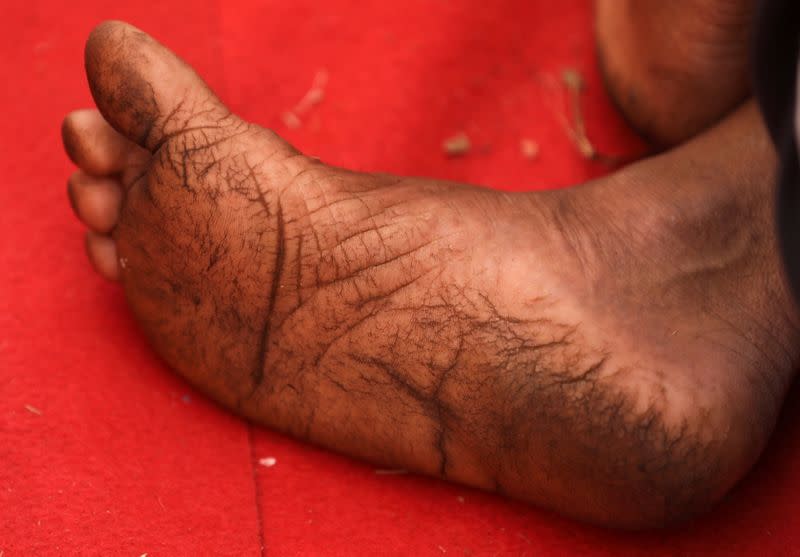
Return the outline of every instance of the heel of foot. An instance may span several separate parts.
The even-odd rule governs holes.
[[[595,21],[596,49],[600,69],[610,98],[633,129],[654,145],[665,147],[681,143],[714,124],[741,103],[749,93],[747,33],[737,32],[747,24],[750,11],[735,12],[741,21],[738,27],[727,20],[733,18],[724,11],[719,13],[705,5],[701,15],[695,14],[698,2],[687,0],[673,4],[634,3],[626,0],[599,0],[596,5]]]

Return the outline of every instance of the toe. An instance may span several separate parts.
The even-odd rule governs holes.
[[[115,243],[111,237],[88,231],[86,237],[86,250],[90,261],[95,270],[102,276],[107,279],[114,281],[119,280],[120,272],[120,265]]]
[[[130,160],[135,157],[140,149],[134,144],[114,130],[97,110],[90,109],[72,111],[64,120],[62,124],[62,137],[65,149],[71,160],[88,174],[98,176],[114,174],[122,171]]]
[[[80,170],[72,175],[68,182],[68,195],[74,211],[80,220],[97,233],[110,233],[115,226],[118,219],[123,196],[121,184],[113,178],[91,176]]]
[[[224,128],[238,121],[191,68],[171,51],[143,32],[128,24],[117,21],[108,21],[97,26],[89,36],[85,49],[85,65],[91,92],[101,113],[114,128],[131,140],[153,152],[169,138],[189,130],[212,130]]]

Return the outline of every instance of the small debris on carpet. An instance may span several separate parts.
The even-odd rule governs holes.
[[[320,103],[324,99],[325,93],[325,87],[328,81],[328,73],[324,70],[319,70],[315,75],[311,87],[302,98],[292,109],[285,111],[282,115],[282,119],[284,123],[288,128],[293,129],[299,128],[302,124],[301,117],[305,115],[312,107]]]
[[[302,123],[298,116],[294,112],[288,111],[283,113],[282,118],[283,121],[286,126],[291,129],[295,129],[300,127]]]
[[[262,458],[258,461],[260,465],[264,466],[265,467],[273,467],[277,462],[276,458],[272,457],[264,457],[266,458]]]
[[[25,403],[24,407],[25,409],[34,414],[40,416],[43,414],[41,410],[31,405]]]
[[[439,550],[443,553],[446,553],[446,549],[440,545],[437,546]]]
[[[569,68],[562,71],[562,80],[567,89],[572,112],[572,123],[571,136],[577,148],[581,155],[590,160],[595,158],[596,154],[596,150],[587,137],[582,112],[580,99],[584,86],[584,81],[582,75],[575,69]]]
[[[590,141],[587,134],[581,104],[581,96],[585,83],[583,77],[578,70],[571,68],[566,68],[561,73],[562,82],[567,89],[572,115],[572,123],[568,125],[568,131],[578,151],[584,158],[609,164],[615,164],[620,162],[619,158],[600,153]]]
[[[572,90],[580,92],[583,88],[584,84],[584,81],[582,76],[578,70],[573,68],[567,68],[562,71],[562,80],[567,87]]]
[[[120,267],[124,270],[127,266],[127,262],[128,262],[127,258],[121,257],[119,260]]]
[[[452,157],[465,155],[470,151],[471,145],[470,139],[466,134],[462,132],[445,140],[443,143],[443,150],[445,154]]]
[[[403,469],[377,469],[373,472],[377,475],[404,475],[408,473],[408,471]]]
[[[139,557],[148,557],[148,553],[144,553]]]
[[[462,496],[458,496],[457,499],[458,502],[463,504],[465,502],[465,498]]]
[[[539,144],[532,140],[527,138],[523,138],[520,143],[520,150],[524,158],[528,160],[533,160],[537,158],[539,153]]]
[[[187,394],[182,395],[181,399],[183,403],[188,404],[190,404],[192,400],[190,394],[186,393]]]

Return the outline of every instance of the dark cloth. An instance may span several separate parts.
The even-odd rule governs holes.
[[[777,220],[778,234],[789,280],[798,301],[800,301],[800,166],[798,155],[795,124],[798,66],[800,51],[800,0],[762,0],[759,10],[755,39],[754,56],[754,82],[755,92],[768,129],[780,157],[777,196]]]

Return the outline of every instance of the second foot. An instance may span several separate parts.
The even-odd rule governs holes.
[[[595,5],[597,45],[600,62],[610,94],[631,125],[659,147],[675,145],[692,137],[717,122],[745,100],[749,92],[751,36],[755,22],[756,1],[752,0],[598,0]]]

